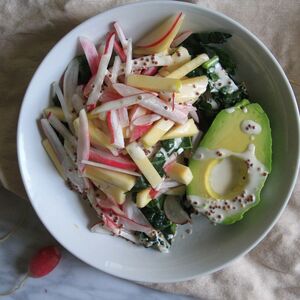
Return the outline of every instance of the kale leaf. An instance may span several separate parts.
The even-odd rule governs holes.
[[[85,55],[80,55],[76,57],[79,63],[79,72],[78,81],[78,85],[85,84],[88,82],[92,75],[86,58]]]
[[[202,33],[195,33],[189,36],[181,45],[187,49],[193,58],[201,53],[207,53],[210,58],[215,55],[219,55],[219,60],[221,64],[229,74],[234,75],[236,66],[235,62],[231,58],[224,50],[216,46],[227,42],[227,41],[232,35],[228,33],[218,32],[206,32]],[[187,74],[188,77],[193,77],[203,75],[202,67],[199,67]]]

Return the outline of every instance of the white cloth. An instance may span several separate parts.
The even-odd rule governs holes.
[[[0,5],[0,62],[0,90],[1,94],[0,105],[0,180],[5,187],[26,199],[18,169],[16,151],[16,127],[19,109],[26,88],[35,70],[45,55],[58,40],[80,22],[113,6],[135,1],[108,0],[102,1],[88,0],[84,1],[76,0],[31,0],[1,0]],[[300,299],[300,204],[297,200],[300,196],[300,184],[299,181],[287,208],[280,219],[266,238],[252,251],[247,255],[239,259],[224,270],[189,281],[171,284],[154,284],[149,286],[166,291],[190,295],[208,300],[227,299]],[[296,96],[300,96],[300,71],[299,64],[300,50],[299,46],[300,38],[300,0],[255,0],[251,1],[217,0],[201,0],[196,2],[206,7],[220,11],[238,21],[249,29],[261,39],[271,50],[285,70],[293,85]]]

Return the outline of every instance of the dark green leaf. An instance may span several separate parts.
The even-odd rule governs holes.
[[[76,57],[77,61],[78,59],[79,65],[79,72],[78,81],[78,85],[85,84],[88,82],[92,75],[86,58],[85,55],[81,55]]]

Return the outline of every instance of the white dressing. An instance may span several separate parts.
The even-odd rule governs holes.
[[[245,121],[241,122],[241,126],[240,126],[242,131],[246,134],[252,135],[256,135],[260,134],[261,130],[262,130],[261,125],[256,122],[252,120],[243,120]]]

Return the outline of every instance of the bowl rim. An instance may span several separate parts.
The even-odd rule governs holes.
[[[102,15],[107,14],[111,14],[114,10],[118,10],[129,6],[133,8],[136,6],[159,5],[170,5],[178,8],[179,11],[181,7],[192,7],[197,10],[206,12],[212,14],[221,19],[225,20],[241,30],[258,45],[271,60],[274,65],[279,72],[282,80],[284,83],[290,97],[293,110],[299,114],[296,98],[288,79],[279,63],[269,49],[265,46],[263,42],[245,27],[238,22],[222,13],[221,12],[191,3],[163,0],[157,1],[149,1],[123,4],[109,9],[85,20],[73,28],[65,35],[50,49],[37,68],[32,77],[24,95],[18,117],[17,134],[17,153],[18,163],[22,180],[29,200],[40,220],[47,230],[55,239],[58,242],[73,255],[85,263],[101,271],[117,277],[138,282],[136,277],[124,274],[120,274],[113,270],[102,269],[93,265],[85,260],[85,258],[74,253],[70,247],[66,246],[63,240],[57,238],[55,234],[43,221],[42,217],[39,213],[30,193],[27,184],[25,168],[22,162],[21,145],[21,136],[22,130],[21,126],[26,100],[29,97],[31,88],[39,70],[49,55],[54,51],[56,47],[74,31]],[[285,208],[290,198],[297,181],[297,176],[299,172],[300,157],[298,154],[294,172],[294,176],[290,183],[288,192],[281,206],[276,215],[274,215],[273,221],[268,224],[262,234],[251,244],[237,256],[218,266],[208,271],[187,276],[180,276],[176,279],[161,279],[156,283],[164,283],[179,282],[192,279],[204,275],[210,274],[223,269],[239,258],[245,255],[260,243],[270,231],[278,220]],[[300,122],[298,117],[297,119],[297,128],[295,128],[298,134],[298,140],[296,146],[299,154],[300,144]],[[154,283],[156,281],[144,280],[143,282],[150,282]]]

